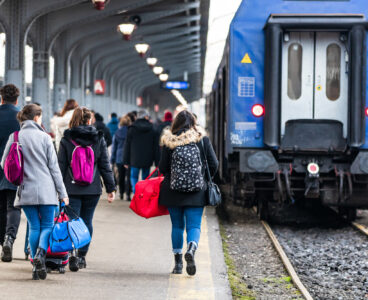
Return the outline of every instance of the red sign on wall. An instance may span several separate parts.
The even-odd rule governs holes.
[[[105,93],[105,81],[103,80],[95,80],[94,87],[94,93],[97,95],[104,95]]]
[[[157,114],[159,111],[159,106],[160,105],[156,104],[154,106],[154,110]]]
[[[143,98],[141,97],[137,97],[136,100],[136,105],[138,106],[142,106],[143,104]]]

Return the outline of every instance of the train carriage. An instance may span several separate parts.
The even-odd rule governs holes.
[[[325,205],[337,207],[350,218],[354,218],[357,208],[368,208],[368,150],[367,53],[368,3],[364,0],[311,0],[307,1],[293,0],[244,0],[240,6],[231,24],[223,59],[217,73],[212,92],[208,97],[207,111],[208,125],[215,149],[220,159],[220,178],[233,186],[232,198],[243,205],[257,204],[263,218],[267,218],[269,202],[282,203],[304,202],[314,198]]]

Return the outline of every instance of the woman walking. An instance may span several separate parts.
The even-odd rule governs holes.
[[[129,116],[125,115],[120,119],[119,129],[115,133],[113,140],[111,158],[111,164],[116,164],[118,171],[118,175],[119,179],[118,179],[120,195],[120,199],[123,200],[125,191],[126,193],[126,200],[130,202],[130,194],[131,190],[130,179],[128,171],[123,164],[123,152],[125,141],[127,136],[128,128],[131,124],[131,120]],[[127,178],[128,187],[126,191],[125,184]]]
[[[196,121],[193,115],[187,111],[182,111],[176,117],[173,122],[171,129],[164,131],[161,141],[162,149],[161,158],[159,166],[160,171],[165,177],[162,183],[159,198],[159,204],[168,207],[172,224],[172,246],[175,259],[175,266],[172,273],[181,275],[183,266],[182,254],[183,242],[183,235],[185,228],[187,235],[187,250],[185,257],[187,264],[186,270],[189,275],[195,275],[196,271],[196,267],[194,257],[199,243],[203,210],[206,203],[206,192],[207,186],[205,178],[205,159],[207,159],[211,176],[214,176],[218,167],[218,161],[211,144],[203,129],[196,125]]]
[[[71,119],[75,109],[78,105],[77,101],[73,99],[68,99],[65,103],[59,117],[55,118],[53,125],[55,129],[55,146],[57,151],[59,150],[60,142],[65,130],[68,129],[69,123]]]
[[[70,206],[75,213],[83,219],[92,237],[93,229],[92,222],[95,209],[102,193],[102,186],[100,176],[102,176],[108,195],[108,201],[113,203],[115,196],[115,182],[109,161],[106,143],[102,132],[97,131],[95,127],[91,126],[92,118],[92,114],[90,110],[84,107],[79,107],[75,109],[69,125],[69,129],[64,132],[64,136],[61,141],[58,156],[58,160],[64,181],[69,197]],[[71,169],[71,164],[73,152],[77,146],[92,148],[94,157],[94,166],[92,184],[81,185],[75,182]],[[72,256],[69,261],[69,267],[71,271],[77,271],[81,268],[86,268],[86,260],[85,258],[89,248],[89,244],[78,250],[77,256]]]
[[[18,113],[17,117],[21,125],[21,129],[19,133],[19,142],[22,146],[22,150],[24,161],[24,176],[23,181],[19,189],[19,199],[16,200],[15,205],[22,208],[27,218],[30,227],[29,240],[33,262],[32,279],[36,280],[40,279],[44,280],[47,276],[45,261],[47,251],[49,244],[49,237],[53,227],[55,210],[59,203],[58,199],[68,205],[68,198],[59,167],[55,150],[51,138],[41,127],[42,121],[42,110],[40,106],[33,104],[28,104]],[[6,157],[9,151],[11,145],[14,141],[14,133],[9,138],[1,163],[2,167],[4,167]]]

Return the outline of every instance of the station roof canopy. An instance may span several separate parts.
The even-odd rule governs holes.
[[[146,62],[147,57],[153,57],[158,59],[157,65],[161,66],[168,75],[170,80],[183,80],[183,73],[188,72],[188,78],[191,82],[191,90],[182,93],[188,101],[200,99],[202,91],[203,75],[207,36],[209,0],[64,0],[0,0],[1,9],[0,14],[0,20],[7,35],[12,40],[14,34],[23,35],[25,41],[32,45],[36,54],[46,50],[55,57],[55,67],[60,68],[60,77],[65,76],[63,72],[63,58],[70,62],[72,70],[71,85],[78,85],[84,76],[81,71],[85,59],[89,57],[91,64],[90,71],[92,78],[107,79],[112,86],[117,82],[136,88],[142,93],[151,89],[156,90],[159,85],[160,81]],[[123,34],[118,29],[118,25],[130,23],[137,25],[130,37],[123,38]],[[137,53],[136,44],[149,44],[148,50],[143,58]],[[15,20],[23,20],[18,25],[21,29],[19,33],[15,33],[13,29]],[[96,9],[102,2],[106,2],[103,10]],[[11,61],[7,63],[7,68],[12,68]],[[13,17],[16,13],[18,18]],[[56,71],[56,82],[58,76]]]

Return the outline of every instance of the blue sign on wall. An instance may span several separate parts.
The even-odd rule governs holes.
[[[170,90],[174,89],[181,90],[188,90],[190,87],[190,83],[186,81],[167,81],[162,83],[162,88],[166,89],[170,89]]]

